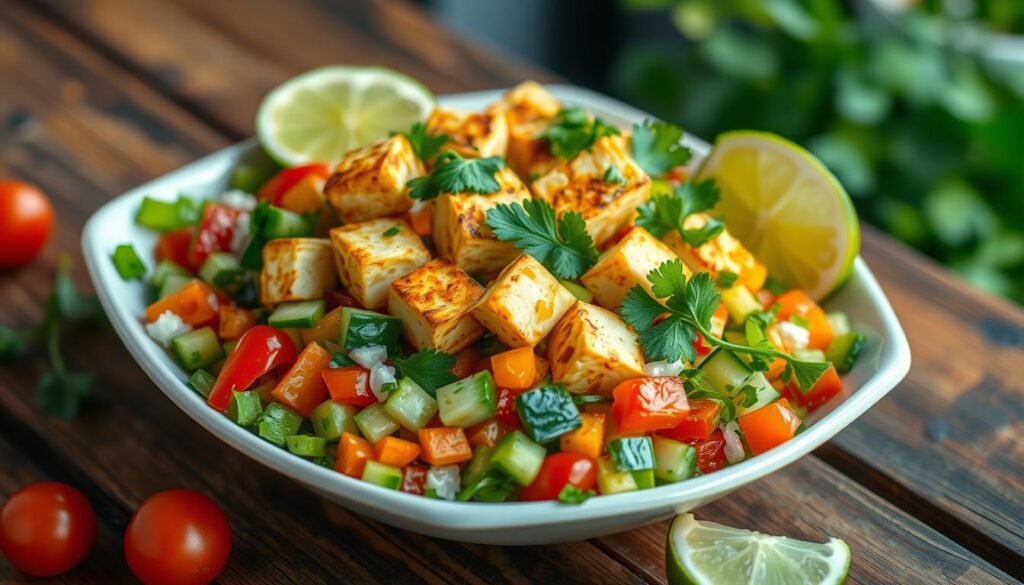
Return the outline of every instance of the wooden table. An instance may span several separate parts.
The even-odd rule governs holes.
[[[35,182],[53,197],[60,220],[52,243],[39,261],[20,271],[0,275],[0,323],[25,327],[39,319],[58,250],[69,250],[78,262],[77,279],[87,287],[79,250],[80,229],[88,216],[112,196],[252,134],[253,113],[264,92],[295,73],[326,63],[381,64],[415,75],[438,93],[507,86],[527,77],[551,81],[551,75],[488,53],[451,37],[403,2],[357,3],[193,0],[0,0],[0,174]],[[862,252],[889,295],[910,339],[915,363],[908,378],[885,399],[832,442],[793,465],[697,512],[698,517],[804,539],[843,538],[852,546],[851,583],[1010,583],[1024,575],[1024,312],[969,288],[931,262],[868,228]],[[32,361],[0,370],[0,498],[29,482],[50,478],[77,485],[92,499],[101,521],[95,552],[63,582],[110,583],[130,580],[121,550],[121,537],[132,511],[148,494],[179,485],[210,493],[225,506],[234,530],[234,555],[220,581],[227,583],[402,582],[664,582],[663,551],[667,522],[596,540],[555,546],[506,548],[440,541],[395,529],[343,511],[226,447],[181,413],[150,383],[112,334],[97,333],[66,340],[75,365],[98,368],[98,385],[82,414],[70,421],[46,416],[33,401],[35,379],[42,364]],[[22,580],[0,561],[0,581]]]

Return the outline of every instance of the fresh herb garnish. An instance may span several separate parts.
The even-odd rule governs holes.
[[[646,120],[641,124],[634,124],[632,129],[631,146],[632,156],[639,166],[652,178],[661,178],[674,168],[684,165],[691,157],[690,149],[680,143],[683,136],[683,129],[667,122]]]
[[[577,278],[597,262],[598,254],[592,238],[586,230],[586,224],[581,214],[573,211],[564,214],[556,220],[554,209],[546,201],[538,199],[526,199],[522,203],[500,204],[487,212],[487,222],[499,240],[510,241],[540,262],[557,277],[571,280]]]
[[[401,224],[397,223],[383,232],[383,237],[388,238],[394,237],[400,233]]]
[[[713,388],[709,383],[704,380],[704,371],[697,369],[686,369],[679,373],[689,400],[711,400],[717,402],[721,405],[721,411],[720,418],[721,422],[728,422],[736,418],[735,405],[731,399]]]
[[[785,377],[795,377],[801,391],[807,392],[827,369],[829,363],[796,359],[790,355],[777,350],[767,341],[750,346],[730,342],[712,335],[710,320],[720,302],[720,296],[707,272],[700,272],[687,281],[680,259],[665,262],[646,277],[652,285],[653,297],[641,285],[634,286],[624,299],[620,311],[621,316],[638,334],[638,341],[649,359],[672,361],[679,359],[691,362],[696,358],[693,343],[699,331],[707,343],[751,356],[758,365],[755,369],[766,369],[771,358],[783,358],[787,363]],[[668,317],[659,321],[666,312]],[[665,299],[664,305],[657,299]]]
[[[434,199],[442,193],[466,193],[487,194],[497,192],[501,187],[495,176],[505,165],[503,158],[495,156],[484,158],[465,158],[451,150],[447,150],[437,158],[433,171],[427,175],[409,180],[410,198],[422,201]]]
[[[690,247],[698,247],[716,236],[724,230],[724,224],[716,218],[709,218],[705,224],[699,228],[686,229],[683,224],[688,216],[709,210],[715,206],[719,199],[719,190],[712,178],[701,181],[689,181],[679,186],[674,187],[671,193],[655,193],[648,202],[637,208],[639,215],[635,223],[642,227],[659,239],[672,231],[677,231]]]
[[[584,491],[569,483],[567,483],[559,493],[558,497],[558,501],[565,504],[572,504],[576,505],[581,504],[596,494],[592,489]]]
[[[625,185],[627,182],[625,178],[620,171],[617,166],[611,165],[606,171],[603,178],[606,183]]]
[[[739,275],[733,272],[725,270],[721,270],[718,274],[718,278],[716,280],[720,289],[727,289],[733,287],[738,279]]]
[[[758,396],[756,387],[748,383],[744,383],[737,387],[727,386],[727,390],[734,396],[735,396],[739,406],[746,408],[753,406],[757,402]]]
[[[336,368],[349,367],[357,365],[356,362],[341,352],[335,352],[330,361],[328,367],[331,368]]]
[[[408,377],[433,396],[436,389],[456,381],[457,377],[451,371],[456,361],[452,355],[429,348],[415,352],[404,358],[397,356],[392,359],[398,371],[399,376]]]
[[[451,138],[446,134],[431,134],[427,133],[425,124],[421,122],[415,122],[408,132],[403,133],[408,140],[414,152],[422,161],[426,162],[433,158],[444,145],[450,142]]]
[[[590,114],[582,107],[571,107],[560,111],[554,120],[552,125],[546,132],[543,138],[549,142],[551,152],[556,156],[564,158],[572,158],[581,152],[590,148],[596,140],[604,136],[619,135],[619,129],[608,125],[599,118],[591,118]]]
[[[498,469],[492,469],[479,479],[460,491],[457,497],[457,501],[469,501],[475,497],[481,490],[487,488],[490,493],[486,501],[504,501],[516,490],[518,486],[513,478]]]

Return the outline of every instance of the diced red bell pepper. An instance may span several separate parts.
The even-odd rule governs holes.
[[[793,437],[801,421],[785,398],[781,398],[775,402],[739,417],[738,422],[744,438],[752,454],[757,455],[769,450],[785,442]]]
[[[834,366],[830,366],[809,391],[805,394],[799,390],[794,381],[787,384],[785,396],[789,397],[795,402],[809,410],[813,410],[842,391],[843,386],[840,378]]]
[[[522,427],[518,417],[515,404],[516,397],[521,393],[508,388],[499,387],[497,391],[496,418],[508,429],[516,429]]]
[[[557,500],[562,490],[570,484],[582,491],[593,489],[597,476],[597,462],[592,458],[576,453],[563,453],[559,452],[546,457],[537,476],[531,484],[523,488],[520,493],[520,499],[524,501]]]
[[[426,490],[426,482],[429,469],[428,467],[417,465],[407,465],[403,470],[403,476],[400,490],[407,493],[418,495],[423,495]]]
[[[194,270],[199,268],[191,264],[189,256],[189,249],[194,233],[194,228],[190,225],[166,233],[160,236],[155,247],[154,254],[156,261],[170,260],[183,268]]]
[[[280,171],[272,177],[256,192],[259,199],[270,199],[271,205],[280,206],[281,199],[287,191],[304,179],[307,175],[314,174],[327,179],[330,173],[328,166],[322,163],[314,163],[285,169]]]
[[[686,417],[681,423],[672,429],[660,430],[656,434],[682,442],[708,439],[717,428],[720,420],[721,405],[718,401],[697,399],[689,401],[689,412]]]
[[[670,376],[637,378],[620,383],[613,391],[614,402],[612,410],[618,433],[642,433],[677,427],[690,412],[683,382],[678,377]]]
[[[698,356],[705,356],[711,353],[712,348],[706,341],[702,333],[698,331],[695,331],[695,337],[693,344],[695,351]]]
[[[322,377],[328,388],[331,398],[336,402],[363,407],[378,402],[369,385],[370,370],[359,366],[350,366],[339,368],[331,368],[323,370]]]
[[[248,389],[256,379],[283,364],[288,364],[296,359],[297,351],[294,342],[286,332],[266,325],[259,325],[248,330],[239,339],[233,351],[229,354],[212,390],[208,398],[208,403],[219,412],[227,408],[232,391],[242,391]]]
[[[702,474],[708,474],[725,467],[727,461],[724,453],[725,443],[724,435],[720,430],[715,430],[708,439],[691,442],[696,451],[697,464]]]
[[[200,267],[209,255],[214,252],[229,251],[238,216],[243,212],[235,208],[217,203],[207,203],[204,207],[199,226],[191,242],[189,253],[189,262],[191,266]]]

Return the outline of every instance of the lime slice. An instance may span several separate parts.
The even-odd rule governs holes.
[[[790,286],[801,288],[816,300],[822,299],[841,285],[852,273],[854,260],[859,250],[860,234],[858,218],[850,199],[834,175],[813,155],[798,145],[771,133],[748,131],[737,131],[721,134],[697,173],[700,178],[715,178],[722,192],[718,209],[724,216],[729,231],[747,246],[767,267],[770,274]]]
[[[673,585],[811,585],[840,584],[845,582],[851,558],[850,549],[844,541],[833,538],[823,544],[813,543],[782,537],[764,535],[757,532],[728,527],[715,523],[696,520],[692,514],[684,514],[677,517],[670,528],[666,554],[669,582]]]
[[[265,151],[281,165],[291,166],[312,162],[336,163],[348,151],[385,137],[391,132],[407,130],[413,123],[424,120],[434,107],[436,100],[430,91],[414,79],[389,69],[336,66],[329,66],[310,71],[293,78],[269,92],[259,107],[256,118],[257,135]]]

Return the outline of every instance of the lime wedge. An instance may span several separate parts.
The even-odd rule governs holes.
[[[367,67],[328,66],[310,71],[289,80],[271,91],[262,102],[256,116],[257,135],[262,146],[271,157],[286,167],[313,162],[336,163],[350,150],[388,136],[390,132],[405,131],[415,122],[424,120],[434,107],[436,99],[430,91],[414,79],[390,69]]]
[[[669,582],[673,585],[828,585],[845,583],[851,557],[850,549],[844,541],[833,538],[823,545],[724,526],[716,523],[696,520],[692,514],[684,514],[677,517],[670,528],[666,554]]]
[[[699,178],[715,178],[722,192],[718,209],[724,216],[729,231],[748,247],[755,256],[766,265],[770,274],[790,286],[804,289],[813,299],[820,300],[840,286],[852,273],[854,260],[859,250],[860,234],[858,218],[850,199],[834,175],[813,155],[798,145],[771,133],[748,131],[722,133],[698,171]]]

